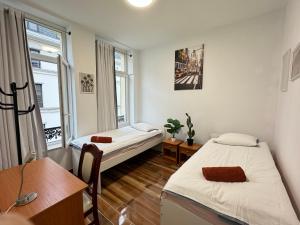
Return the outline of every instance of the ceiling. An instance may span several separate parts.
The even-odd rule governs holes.
[[[136,49],[142,49],[147,48],[173,40],[198,34],[206,30],[258,16],[282,8],[286,4],[287,0],[155,0],[152,5],[144,9],[140,9],[129,6],[126,0],[50,0],[19,0],[25,3],[72,21],[76,22],[94,31],[100,36],[114,40]]]

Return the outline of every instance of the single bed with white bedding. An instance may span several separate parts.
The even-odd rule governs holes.
[[[300,225],[278,171],[273,160],[267,144],[261,141],[257,147],[232,146],[215,143],[212,139],[196,153],[175,173],[171,177],[165,186],[161,198],[161,225],[167,225],[171,224],[175,225],[186,224],[192,225],[201,224],[205,225],[216,224],[221,224],[280,225]],[[245,172],[247,178],[247,182],[241,183],[228,183],[207,181],[202,174],[202,167],[213,167],[216,166],[241,166]]]
[[[122,128],[81,137],[72,141],[70,147],[72,151],[73,169],[74,173],[76,174],[78,167],[81,149],[84,144],[91,144],[91,136],[107,136],[112,137],[112,143],[94,143],[99,149],[103,151],[103,155],[100,170],[102,172],[112,167],[153,147],[161,143],[162,141],[162,134],[161,130],[157,129],[145,129],[141,129],[137,126],[127,126]],[[100,192],[100,189],[97,190]],[[101,185],[98,186],[101,187]]]

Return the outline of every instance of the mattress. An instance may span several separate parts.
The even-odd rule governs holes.
[[[126,126],[126,127],[104,132],[94,134],[78,138],[73,140],[70,145],[75,148],[80,149],[82,148],[83,144],[94,144],[100,149],[103,151],[103,157],[107,159],[108,155],[112,155],[115,151],[118,151],[123,149],[127,149],[132,146],[133,147],[143,143],[145,141],[152,138],[157,136],[161,136],[162,134],[161,130],[153,130],[149,132],[141,131],[131,127],[132,126]],[[91,136],[107,136],[112,137],[112,143],[93,143],[89,140],[91,140]]]
[[[236,219],[239,221],[252,225],[265,225],[269,224],[276,225],[298,225],[300,224],[293,209],[286,191],[274,162],[267,144],[263,142],[259,143],[259,147],[251,147],[231,146],[218,144],[210,140],[196,153],[175,173],[170,178],[164,188],[165,192],[174,193],[199,203],[219,213]],[[212,182],[206,180],[203,175],[201,168],[208,166],[241,166],[244,170],[247,177],[247,182],[241,183],[234,183]]]
[[[197,202],[178,194],[171,192],[167,191],[163,191],[161,195],[162,208],[163,206],[164,208],[165,200],[166,200],[180,206],[181,209],[185,209],[189,212],[196,216],[200,219],[197,223],[197,224],[201,224],[201,219],[202,219],[208,223],[204,223],[206,224],[223,225],[248,225],[248,224],[239,220],[229,216],[216,211]],[[188,224],[187,221],[183,222]],[[160,213],[164,214],[166,213],[162,212]],[[190,215],[189,218],[185,219],[190,219]],[[170,224],[168,223],[163,223],[166,224]]]

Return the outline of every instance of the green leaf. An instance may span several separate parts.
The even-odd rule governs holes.
[[[171,134],[173,133],[173,129],[167,129],[167,132]]]
[[[164,127],[169,129],[167,130],[168,132],[173,134],[175,133],[179,133],[180,129],[185,126],[181,124],[180,125],[180,121],[176,119],[168,118],[167,120],[168,124],[165,124]]]
[[[170,118],[166,120],[168,121],[166,122],[173,124],[174,122],[174,120]]]
[[[192,137],[196,136],[195,135],[195,130],[192,130]]]
[[[168,128],[172,128],[172,125],[170,124],[165,124],[164,127]]]

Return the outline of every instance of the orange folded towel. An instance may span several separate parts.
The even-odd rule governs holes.
[[[246,181],[246,177],[244,172],[242,168],[239,166],[235,167],[203,167],[202,170],[203,174],[206,179],[210,181],[223,182],[244,182]]]
[[[97,136],[92,136],[91,138],[91,142],[96,143],[112,143],[112,137]]]

